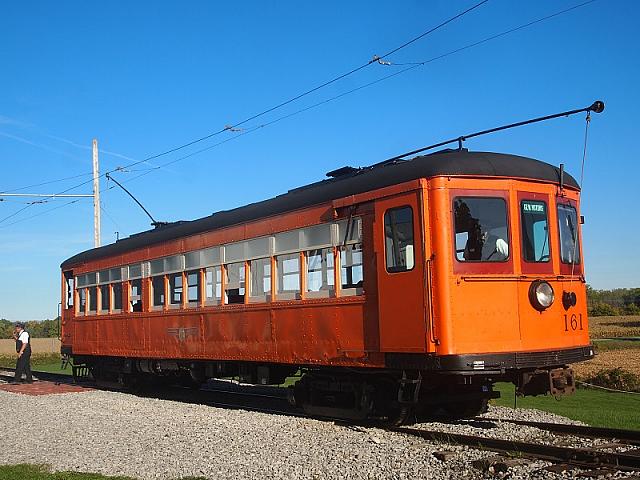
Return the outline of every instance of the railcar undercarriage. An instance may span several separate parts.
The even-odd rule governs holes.
[[[515,384],[519,395],[536,395],[550,393],[555,396],[572,393],[575,389],[572,371],[565,367],[506,371],[496,375],[473,374],[456,372],[438,372],[419,370],[403,370],[298,366],[283,364],[259,364],[248,362],[211,362],[162,359],[140,359],[116,357],[74,356],[73,371],[77,377],[90,375],[99,385],[115,388],[128,389],[178,383],[198,388],[209,379],[236,378],[242,383],[261,385],[282,385],[293,382],[290,377],[300,377],[287,388],[290,403],[312,416],[359,422],[373,422],[386,425],[400,425],[436,417],[469,418],[485,412],[489,400],[501,395],[492,389],[495,381],[509,381]]]

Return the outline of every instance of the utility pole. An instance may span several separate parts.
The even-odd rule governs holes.
[[[92,152],[93,150],[93,192],[94,214],[94,247],[96,248],[101,246],[101,217],[100,198],[99,175],[98,145],[97,139],[93,139]]]
[[[81,198],[92,197],[94,201],[94,247],[101,247],[101,215],[100,200],[99,177],[98,144],[97,139],[93,139],[93,194],[61,194],[31,193],[4,193],[0,192],[0,203],[6,197],[27,197],[44,198],[44,200],[36,201],[32,203],[45,203],[47,199],[60,198]]]

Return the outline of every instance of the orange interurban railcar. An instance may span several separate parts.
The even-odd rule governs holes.
[[[196,220],[171,223],[71,257],[62,264],[62,353],[79,366],[85,366],[95,379],[129,385],[155,377],[183,378],[199,384],[211,378],[237,377],[245,383],[282,384],[287,377],[302,374],[292,390],[292,399],[309,414],[356,419],[372,418],[395,423],[438,411],[464,417],[484,411],[496,381],[512,381],[521,395],[572,393],[575,388],[570,364],[594,357],[589,340],[579,210],[580,189],[575,179],[552,165],[520,156],[457,149],[360,168],[345,167],[327,174],[329,178],[270,199]]]

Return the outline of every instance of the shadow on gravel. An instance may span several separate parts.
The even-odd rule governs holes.
[[[482,429],[487,429],[487,430],[496,428],[499,426],[495,422],[479,419],[474,419],[470,420],[462,420],[450,421],[442,422],[453,425],[468,426],[477,428]]]

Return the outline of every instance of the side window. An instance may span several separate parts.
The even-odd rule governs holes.
[[[334,261],[332,248],[322,248],[324,249],[311,250],[306,252],[307,273],[307,295],[309,298],[322,297],[331,297],[335,295],[334,280]]]
[[[187,301],[192,304],[196,303],[200,301],[200,270],[192,271],[187,273]]]
[[[89,304],[89,312],[92,313],[96,313],[97,309],[97,288],[99,287],[93,286],[86,289],[88,290]]]
[[[130,280],[130,312],[143,312],[142,291],[142,279]]]
[[[122,295],[123,283],[112,283],[113,306],[113,312],[120,312],[122,309]]]
[[[78,312],[79,315],[84,315],[86,310],[86,289],[84,288],[80,288],[82,289],[78,289],[78,295],[79,299]]]
[[[414,244],[413,215],[411,206],[389,209],[384,215],[385,235],[385,250],[386,268],[388,272],[392,273],[408,271],[413,269],[414,265]]]
[[[461,262],[502,262],[508,260],[510,248],[508,232],[507,207],[504,198],[484,197],[456,197],[454,201],[455,247],[455,258]]]
[[[152,277],[151,281],[153,300],[153,304],[152,304],[155,309],[161,309],[165,304],[165,279],[164,275],[161,275]]]
[[[547,208],[546,202],[534,200],[522,200],[520,206],[520,210],[522,243],[523,247],[522,251],[523,259],[528,262],[540,263],[549,262],[549,238]]]
[[[219,304],[221,300],[221,289],[222,285],[221,280],[221,269],[220,265],[215,267],[210,267],[206,269],[205,274],[206,283],[205,284],[205,294],[206,302],[210,304]]]
[[[251,282],[250,291],[250,301],[255,302],[264,302],[269,300],[271,289],[271,258],[263,258],[250,261],[250,268]]]
[[[111,285],[107,284],[107,285],[100,285],[101,300],[101,304],[100,309],[101,313],[108,313],[110,309],[111,299]]]
[[[580,253],[577,224],[577,213],[574,207],[570,205],[557,204],[560,240],[560,247],[561,261],[566,264],[580,264]]]
[[[226,266],[226,304],[240,304],[244,303],[245,295],[245,262],[236,262],[238,263],[233,263]]]
[[[346,245],[340,248],[341,286],[343,295],[358,295],[363,293],[363,269],[362,248],[362,244]]]
[[[297,252],[293,254],[281,255],[277,256],[277,294],[279,299],[284,300],[298,299],[300,292],[300,256]]]
[[[175,274],[169,275],[169,285],[170,293],[169,297],[171,305],[178,305],[178,306],[182,304],[183,288],[183,282],[182,273]]]

